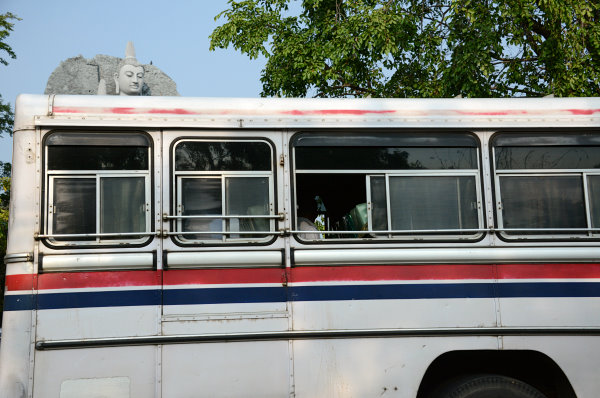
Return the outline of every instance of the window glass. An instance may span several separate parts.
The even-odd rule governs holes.
[[[589,200],[591,209],[591,218],[592,228],[600,228],[600,175],[593,175],[588,177]],[[600,233],[600,231],[596,231],[595,233]]]
[[[384,176],[371,176],[370,181],[372,213],[372,226],[373,230],[388,230],[387,198],[386,191],[386,180]]]
[[[587,224],[586,219],[582,181],[580,176],[500,176],[500,187],[502,194],[502,210],[503,224],[505,228],[585,228]],[[555,234],[559,231],[548,231],[549,234]],[[541,232],[530,232],[535,235]],[[519,235],[524,232],[514,232]],[[566,231],[565,233],[574,233]]]
[[[182,181],[182,201],[183,211],[182,215],[186,216],[201,215],[214,215],[216,218],[188,219],[183,219],[183,232],[189,232],[212,231],[223,231],[222,218],[217,217],[222,214],[222,184],[220,178],[184,178]],[[193,235],[189,234],[184,236],[187,239],[222,239],[222,234],[213,234]]]
[[[448,176],[408,177],[402,176],[398,177],[392,176],[389,183],[390,191],[392,230],[429,230],[452,229],[474,229],[478,227],[477,199],[475,185],[475,178],[468,176],[462,177]]]
[[[525,147],[499,147],[495,148],[496,158],[496,168],[499,170],[514,169],[591,169],[600,168],[600,147],[554,146],[527,146]]]
[[[53,212],[53,223],[52,228],[55,234],[93,234],[96,230],[96,182],[95,178],[55,178],[53,181],[53,207],[51,211]]]
[[[137,146],[125,146],[121,147],[115,146],[48,146],[48,170],[143,170],[148,169],[148,148]]]
[[[226,187],[226,210],[228,215],[245,215],[252,216],[269,214],[269,191],[268,178],[264,177],[229,177],[225,179]],[[269,231],[269,221],[266,219],[230,219],[228,231]]]
[[[297,147],[295,151],[297,169],[310,169],[357,170],[361,169],[370,170],[395,170],[418,169],[477,169],[476,148],[443,148],[429,147],[425,148],[409,147],[346,147]]]
[[[145,179],[142,177],[112,177],[110,178],[101,178],[101,187],[100,191],[101,203],[101,208],[100,212],[101,220],[101,233],[129,232],[142,232],[146,230],[145,186]]]
[[[267,171],[271,170],[272,159],[270,146],[266,143],[262,142],[242,141],[222,142],[200,141],[184,141],[177,145],[175,151],[175,166],[177,171]]]

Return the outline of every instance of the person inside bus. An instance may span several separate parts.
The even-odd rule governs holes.
[[[297,222],[298,230],[312,232],[310,233],[303,233],[298,236],[304,240],[314,240],[321,239],[322,236],[319,231],[314,222],[318,216],[318,206],[315,195],[310,194],[298,194],[297,209]]]

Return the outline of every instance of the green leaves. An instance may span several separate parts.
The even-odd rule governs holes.
[[[10,33],[13,29],[14,23],[10,22],[12,20],[21,20],[10,12],[4,14],[0,14],[0,54],[4,52],[11,58],[15,60],[16,56],[12,49],[9,45],[5,43],[5,39],[10,35]],[[4,65],[8,64],[7,60],[1,56],[0,57],[0,63]]]
[[[486,0],[263,0],[231,1],[228,9],[215,18],[226,21],[211,34],[211,49],[233,47],[252,58],[262,55],[268,59],[262,74],[263,96],[386,97],[452,97],[457,95],[477,97],[538,96],[553,94],[560,96],[600,95],[600,4],[584,0],[508,0],[501,2]]]

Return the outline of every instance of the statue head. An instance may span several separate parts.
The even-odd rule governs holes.
[[[118,64],[118,72],[114,74],[114,78],[116,87],[116,93],[119,95],[123,95],[132,96],[141,95],[144,82],[143,78],[145,72],[143,66],[139,63],[135,57],[135,51],[132,42],[128,42],[126,49],[126,57]]]

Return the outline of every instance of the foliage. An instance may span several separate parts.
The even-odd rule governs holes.
[[[15,60],[16,56],[10,45],[6,44],[5,40],[13,29],[14,24],[10,20],[21,20],[10,12],[4,14],[0,14],[0,64],[7,65],[8,61],[1,54],[6,53],[11,58]],[[14,120],[14,115],[9,104],[3,102],[1,95],[0,96],[0,135],[4,133],[12,134],[12,128]]]
[[[0,309],[2,308],[4,295],[3,292],[5,277],[5,267],[3,259],[6,253],[8,228],[11,174],[11,164],[9,163],[0,161]],[[10,21],[21,19],[9,12],[0,15],[0,63],[7,66],[8,62],[1,54],[5,53],[11,58],[15,60],[16,56],[10,45],[6,44],[5,41],[13,29],[14,23]],[[3,102],[0,94],[0,136],[4,133],[12,135],[14,120],[14,115],[9,104]]]
[[[253,59],[263,55],[268,60],[262,74],[263,96],[392,97],[451,97],[459,95],[477,97],[538,96],[553,94],[557,96],[600,96],[600,2],[584,0],[399,0],[229,0],[229,8],[215,17],[226,21],[211,33],[211,50],[231,46]]]

